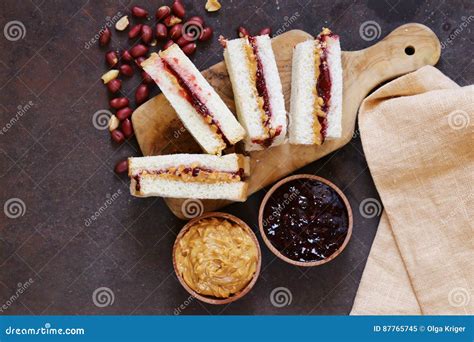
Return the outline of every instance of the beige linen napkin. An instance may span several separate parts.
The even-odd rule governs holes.
[[[450,314],[474,314],[473,290],[474,286],[474,193],[474,86],[460,87],[433,67],[425,67],[415,72],[399,78],[380,88],[363,102],[359,115],[359,126],[364,150],[371,173],[385,209],[364,271],[351,314],[425,314],[429,315]]]

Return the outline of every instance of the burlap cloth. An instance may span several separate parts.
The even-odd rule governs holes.
[[[425,67],[415,72],[399,78],[381,87],[363,102],[359,115],[359,125],[363,147],[371,173],[383,204],[384,210],[353,306],[351,314],[415,314],[437,315],[444,314],[474,314],[474,242],[473,238],[474,218],[474,86],[460,87],[434,67]]]

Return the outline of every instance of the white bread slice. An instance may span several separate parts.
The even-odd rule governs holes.
[[[336,139],[342,137],[342,109],[343,87],[343,75],[341,57],[341,50],[339,38],[338,36],[330,36],[326,38],[327,50],[327,60],[331,77],[331,99],[329,108],[326,135],[326,139]]]
[[[262,124],[262,113],[258,103],[258,95],[255,82],[252,76],[248,61],[247,49],[249,48],[249,41],[246,37],[227,41],[224,56],[225,61],[232,85],[237,112],[239,120],[246,130],[247,134],[245,141],[245,149],[248,151],[265,149],[262,145],[252,141],[266,138],[266,132]],[[274,138],[270,146],[280,145],[285,141],[286,133],[287,120],[282,87],[274,55],[271,44],[271,38],[267,35],[254,37],[258,55],[262,63],[262,73],[265,80],[271,110],[270,129],[281,129],[281,133]]]
[[[176,81],[175,77],[167,71],[163,61],[164,61],[174,68],[180,76],[197,95],[199,99],[208,109],[212,117],[217,121],[222,132],[230,144],[234,144],[243,139],[245,132],[232,113],[212,87],[189,59],[182,51],[177,44],[174,44],[159,55],[154,53],[145,61],[141,64],[144,70],[153,78],[177,113],[184,125],[201,146],[207,153],[220,155],[222,151],[226,146],[224,141],[212,128],[188,100],[182,96],[182,89]]]
[[[143,177],[140,182],[141,189],[140,193],[132,193],[133,196],[140,197],[148,197],[155,196],[173,198],[215,199],[229,200],[239,202],[244,202],[247,198],[248,184],[244,182],[224,183],[188,183],[165,179],[160,179],[149,177]],[[134,186],[135,180],[132,180],[131,185],[132,189]]]
[[[314,55],[316,47],[321,43],[317,40],[307,40],[307,41],[297,44],[293,52],[292,73],[292,85],[289,132],[289,140],[291,144],[315,144],[315,133],[313,128],[314,120],[314,107],[316,92],[315,93],[316,85]],[[341,55],[339,37],[335,35],[325,36],[323,44],[327,58],[329,72],[331,79],[330,100],[326,120],[326,134],[325,139],[336,139],[342,137],[342,95],[343,89]]]
[[[245,201],[247,197],[247,192],[248,184],[244,181],[239,181],[229,182],[221,181],[214,183],[186,182],[182,180],[163,178],[151,173],[142,174],[143,171],[152,171],[165,170],[171,167],[185,166],[186,167],[200,167],[222,172],[237,172],[242,168],[246,177],[250,172],[250,167],[249,158],[238,154],[231,154],[223,156],[219,156],[200,154],[175,154],[173,155],[167,155],[133,158],[129,158],[129,176],[131,179],[130,190],[132,195],[138,197],[146,197],[155,196],[177,198],[222,199],[237,201]],[[139,187],[137,190],[137,177],[139,177]]]
[[[276,128],[281,126],[282,130],[280,134],[273,140],[272,146],[276,146],[285,142],[287,130],[287,115],[285,107],[285,102],[280,78],[276,62],[271,43],[271,38],[267,35],[263,35],[255,37],[259,55],[262,62],[263,70],[263,74],[265,78],[268,92],[270,105],[272,113],[272,117],[270,123],[270,128]]]
[[[314,109],[315,97],[314,89],[316,88],[315,69],[314,56],[316,45],[315,40],[308,40],[296,45],[293,52],[292,61],[292,71],[289,125],[289,140],[290,144],[300,144],[311,145],[315,143],[313,125],[315,119],[313,113]]]

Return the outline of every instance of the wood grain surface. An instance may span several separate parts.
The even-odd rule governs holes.
[[[249,195],[276,181],[302,167],[322,157],[347,144],[353,135],[358,109],[361,103],[371,90],[384,82],[404,74],[414,71],[423,66],[436,64],[440,56],[440,42],[434,33],[424,25],[412,23],[400,26],[378,43],[366,49],[352,52],[343,51],[342,57],[344,88],[343,95],[342,138],[325,142],[322,146],[282,145],[261,151],[251,152],[251,172],[249,188]],[[136,109],[132,117],[135,133],[143,155],[153,155],[177,153],[202,153],[201,148],[183,126],[174,110],[164,96],[160,94]],[[291,62],[293,46],[298,43],[313,37],[302,30],[293,30],[271,39],[282,83],[286,107],[288,111],[291,89]],[[231,110],[235,113],[232,89],[224,62],[221,62],[202,72],[204,76],[215,89]],[[168,198],[164,200],[177,217],[185,219],[182,209],[184,200]],[[219,200],[203,200],[204,211],[213,211],[231,202]],[[231,149],[242,153],[242,146],[238,145]]]

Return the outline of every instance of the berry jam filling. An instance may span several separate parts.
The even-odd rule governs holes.
[[[216,174],[218,176],[215,178],[209,178],[219,181],[219,176],[226,176],[220,178],[224,178],[228,181],[230,180],[245,181],[245,174],[243,168],[239,168],[239,170],[235,172],[227,171],[218,171],[206,168],[200,167],[185,167],[181,169],[175,167],[174,170],[167,169],[157,170],[148,170],[142,171],[133,177],[136,183],[135,187],[136,191],[140,192],[141,186],[140,182],[141,180],[142,174],[144,171],[148,175],[161,175],[166,174],[180,178],[186,178],[187,181],[195,181],[199,182],[198,177],[203,177],[204,179],[208,179],[208,176],[212,174]]]
[[[317,180],[297,179],[284,184],[271,195],[264,209],[263,218],[265,234],[274,247],[284,255],[292,260],[306,262],[323,260],[335,253],[343,244],[349,230],[349,221],[347,209],[343,200],[333,188]]]
[[[256,89],[259,97],[263,98],[263,108],[265,115],[266,120],[263,122],[263,126],[267,128],[270,126],[270,121],[272,116],[268,91],[265,78],[263,72],[263,67],[262,62],[259,56],[258,49],[256,42],[256,37],[250,36],[249,35],[248,39],[251,46],[254,54],[256,58],[257,67],[256,68]],[[279,127],[273,132],[269,132],[269,137],[265,139],[253,139],[252,142],[266,147],[270,147],[275,137],[277,137],[281,132],[283,128]]]
[[[208,108],[200,98],[196,92],[194,92],[188,82],[179,75],[179,74],[166,60],[162,59],[163,64],[166,70],[175,77],[178,83],[182,89],[181,94],[195,109],[204,119],[208,123],[216,128],[216,132],[222,139],[227,146],[232,145],[227,139],[221,129],[219,122],[213,117]]]
[[[327,38],[332,37],[338,37],[332,33],[319,35],[317,39],[321,42],[319,73],[317,81],[317,95],[323,99],[324,103],[321,107],[321,110],[327,115],[324,117],[318,116],[319,123],[321,124],[321,133],[323,142],[326,136],[327,124],[327,116],[329,108],[329,104],[331,99],[331,88],[332,84],[331,77],[327,60],[327,47],[326,42]]]

